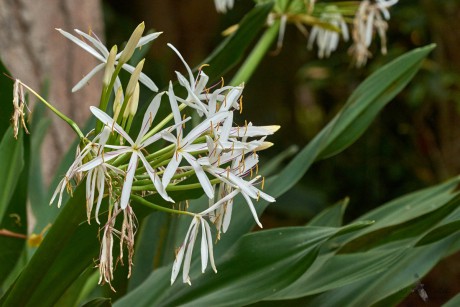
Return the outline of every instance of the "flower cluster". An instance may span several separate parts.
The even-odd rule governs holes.
[[[349,1],[337,2],[319,3],[314,0],[307,1],[293,1],[285,5],[275,4],[273,12],[269,14],[267,22],[269,26],[273,26],[278,19],[280,21],[277,48],[278,52],[282,46],[286,25],[289,22],[295,24],[300,31],[308,38],[307,49],[312,49],[316,41],[319,58],[325,58],[329,57],[331,53],[337,49],[341,37],[345,41],[349,41],[349,27],[348,22],[351,26],[351,30],[353,43],[349,50],[355,64],[358,67],[364,66],[371,55],[369,50],[375,31],[379,35],[381,43],[381,50],[382,54],[386,54],[386,31],[388,27],[387,21],[390,17],[389,8],[397,3],[399,0],[364,0],[359,3]],[[310,34],[305,25],[312,26]],[[264,0],[258,0],[258,2],[264,3]]]
[[[264,180],[258,173],[258,152],[271,146],[264,138],[278,130],[280,126],[255,126],[250,122],[240,126],[234,124],[234,112],[242,110],[242,95],[244,84],[236,86],[208,85],[209,78],[201,68],[196,77],[177,49],[168,44],[184,64],[187,75],[176,72],[178,84],[186,95],[176,95],[177,90],[170,81],[168,91],[157,93],[147,105],[140,122],[134,117],[138,113],[140,82],[152,90],[158,90],[150,78],[142,74],[143,60],[135,67],[126,64],[136,49],[157,37],[158,32],[142,37],[143,27],[142,23],[134,32],[123,51],[119,54],[115,45],[110,51],[94,36],[74,30],[92,45],[62,30],[58,31],[102,62],[78,83],[73,90],[77,90],[98,71],[104,69],[103,92],[99,107],[93,106],[89,109],[97,120],[96,128],[85,136],[76,128],[81,139],[74,161],[57,187],[50,203],[57,199],[57,205],[61,206],[64,190],[71,194],[74,186],[86,178],[86,203],[88,224],[94,219],[100,225],[100,218],[107,212],[107,220],[100,230],[101,247],[98,265],[100,273],[100,283],[112,283],[114,265],[119,261],[123,264],[123,251],[128,250],[129,275],[132,267],[136,219],[132,206],[134,202],[171,213],[190,215],[193,219],[183,244],[179,247],[172,270],[171,283],[175,280],[182,266],[183,283],[190,283],[189,272],[193,248],[201,226],[201,248],[202,270],[206,269],[208,261],[216,272],[213,251],[213,238],[210,223],[215,225],[217,239],[228,230],[231,220],[234,197],[239,194],[243,196],[257,224],[261,227],[253,202],[261,198],[272,203],[275,199],[262,191]],[[173,204],[187,199],[176,199],[169,191],[197,189],[197,185],[209,199],[209,208],[197,213],[174,209]],[[15,123],[24,125],[21,87],[15,87]],[[125,88],[119,83],[118,72],[122,68],[133,74]],[[107,110],[111,91],[115,91],[112,117]],[[120,247],[118,260],[114,262],[113,251],[116,237]],[[159,197],[171,206],[159,206],[151,201]],[[168,116],[159,118],[160,109],[171,111]],[[191,115],[195,113],[196,125],[191,126]],[[132,126],[138,130],[136,138],[130,132]],[[71,121],[61,114],[62,118]]]

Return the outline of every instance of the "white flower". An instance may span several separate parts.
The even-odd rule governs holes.
[[[145,167],[147,172],[157,191],[165,200],[174,202],[167,194],[163,186],[159,177],[154,170],[145,157],[142,151],[146,147],[150,145],[161,138],[161,136],[167,129],[163,130],[144,140],[143,139],[149,129],[158,110],[163,93],[160,93],[153,99],[146,112],[143,119],[142,125],[137,138],[134,142],[129,135],[108,115],[96,107],[90,107],[92,113],[105,125],[113,129],[119,134],[128,142],[130,146],[124,146],[106,145],[103,147],[116,149],[97,157],[80,167],[78,171],[88,171],[98,166],[119,156],[127,153],[131,153],[131,157],[129,162],[120,200],[120,208],[125,209],[128,204],[135,173],[136,172],[138,159],[140,159]],[[181,125],[184,121],[177,124]]]
[[[61,29],[56,29],[63,35],[70,40],[98,59],[102,63],[95,67],[72,88],[72,92],[77,91],[87,84],[90,79],[99,71],[103,70],[107,62],[109,55],[109,51],[100,41],[100,40],[75,28],[75,32],[82,36],[92,44],[94,48],[87,43],[73,35]],[[150,78],[142,72],[138,80],[151,90],[157,92],[158,88]],[[156,32],[145,36],[140,39],[136,47],[140,47],[156,39],[162,32]],[[126,63],[121,67],[130,73],[136,68]],[[116,91],[121,84],[120,79],[117,77],[114,89]],[[115,59],[118,60],[124,52],[122,51],[116,55]],[[119,63],[116,60],[115,64]]]
[[[368,58],[372,55],[368,49],[371,44],[374,33],[374,29],[378,34],[381,41],[381,50],[382,54],[386,54],[386,31],[388,27],[388,23],[385,21],[390,19],[388,8],[396,4],[399,0],[377,0],[376,3],[371,4],[369,0],[362,1],[353,21],[354,28],[353,29],[352,35],[354,43],[349,52],[355,57],[356,66],[360,67],[365,65]]]
[[[320,58],[329,57],[332,52],[336,50],[340,39],[340,34],[346,42],[349,38],[348,28],[342,16],[338,10],[336,6],[328,6],[322,14],[321,13],[320,21],[329,24],[334,27],[341,30],[341,33],[333,30],[327,29],[319,25],[315,25],[312,29],[309,37],[308,44],[308,49],[313,49],[313,43],[316,41],[318,48],[318,57]]]
[[[234,5],[234,0],[214,0],[215,5],[217,12],[224,13],[228,12],[226,11],[232,9]]]
[[[183,271],[183,282],[191,285],[189,274],[192,254],[194,245],[198,235],[200,223],[202,231],[201,246],[201,256],[202,272],[204,273],[209,259],[212,268],[216,274],[217,271],[214,260],[212,238],[209,225],[205,219],[200,215],[195,215],[187,232],[183,243],[178,251],[173,265],[171,277],[171,284],[173,284],[179,273],[181,267],[183,262],[182,273]]]
[[[176,136],[166,130],[162,135],[164,139],[176,145],[175,152],[168,165],[163,175],[162,182],[163,186],[166,187],[176,172],[183,158],[190,164],[195,171],[199,181],[208,197],[213,197],[214,193],[212,186],[209,180],[197,160],[191,153],[201,150],[206,149],[206,144],[194,144],[195,140],[216,125],[217,125],[228,117],[232,112],[219,112],[212,117],[205,120],[190,131],[187,136],[183,137],[183,129],[181,125],[181,116],[172,87],[170,82],[169,91],[169,98],[176,125]]]
[[[179,83],[186,88],[188,95],[186,99],[177,98],[180,102],[184,103],[188,106],[197,110],[198,113],[201,117],[203,113],[208,117],[208,111],[205,104],[201,101],[206,99],[207,94],[205,93],[206,85],[209,79],[209,78],[204,72],[200,70],[197,80],[196,81],[190,68],[182,56],[176,48],[171,44],[167,45],[176,53],[183,63],[189,75],[189,80],[180,73],[176,71]]]

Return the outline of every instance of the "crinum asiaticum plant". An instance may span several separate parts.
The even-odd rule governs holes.
[[[95,222],[102,225],[100,229],[101,246],[98,264],[100,275],[100,283],[112,283],[115,262],[113,252],[116,236],[120,244],[119,260],[123,261],[123,248],[127,249],[130,276],[134,249],[134,240],[136,229],[136,216],[130,204],[132,199],[147,206],[170,213],[190,216],[191,223],[183,243],[178,249],[172,270],[171,283],[175,281],[181,268],[183,273],[183,283],[190,283],[189,272],[194,244],[201,230],[201,253],[202,269],[204,273],[209,261],[213,270],[217,273],[213,253],[214,237],[209,223],[215,225],[217,237],[226,232],[230,224],[234,197],[239,194],[243,196],[257,224],[262,227],[252,202],[261,198],[274,203],[274,198],[263,192],[264,178],[257,173],[259,159],[258,152],[273,145],[264,139],[278,130],[280,126],[256,126],[247,122],[240,126],[235,125],[233,112],[242,110],[242,95],[244,84],[236,86],[224,86],[223,80],[217,84],[208,84],[208,77],[201,68],[195,76],[177,49],[168,44],[183,62],[187,72],[186,76],[176,71],[179,85],[185,89],[185,96],[176,95],[171,81],[167,91],[157,93],[148,104],[136,137],[130,135],[133,120],[138,110],[141,82],[154,92],[157,88],[151,79],[142,73],[144,59],[134,68],[127,63],[136,49],[155,39],[161,33],[154,33],[143,37],[144,23],[136,28],[123,51],[117,54],[117,46],[112,47],[110,51],[95,37],[76,30],[86,41],[60,29],[58,31],[102,62],[97,66],[74,87],[73,91],[80,89],[97,71],[104,70],[103,87],[99,107],[90,107],[91,112],[98,120],[96,127],[84,136],[77,125],[58,111],[20,80],[16,80],[14,88],[14,103],[15,111],[13,116],[15,136],[20,124],[25,128],[25,102],[23,87],[32,92],[63,119],[68,122],[80,138],[75,159],[54,192],[50,204],[56,200],[59,208],[65,189],[71,195],[75,185],[85,179],[87,218],[91,224],[93,212]],[[174,209],[175,200],[167,193],[171,190],[188,190],[197,188],[201,187],[209,200],[209,208],[200,212],[191,212],[185,209]],[[171,204],[169,208],[153,204],[144,198],[156,194]],[[127,86],[123,88],[118,77],[121,67],[132,73]],[[108,217],[104,224],[100,223],[99,216],[104,197],[108,206]],[[157,117],[161,103],[169,105],[171,113],[164,118]],[[191,117],[184,113],[184,108],[196,114],[200,122],[191,127]],[[110,95],[113,90],[116,94],[110,111],[108,107]],[[149,150],[155,145],[161,144],[161,150]],[[121,227],[116,228],[116,222],[121,219]],[[186,180],[197,178],[193,184]]]
[[[195,75],[177,49],[168,44],[184,64],[186,75],[176,72],[178,86],[183,88],[184,95],[178,95],[171,81],[167,90],[156,94],[147,104],[144,114],[137,117],[141,84],[154,93],[159,89],[143,71],[144,59],[133,67],[128,63],[136,49],[148,44],[159,36],[161,31],[143,36],[144,23],[138,26],[121,52],[114,45],[109,51],[95,35],[75,30],[80,38],[61,29],[57,30],[101,62],[75,85],[71,91],[78,91],[99,71],[103,72],[100,105],[89,108],[97,120],[96,127],[85,136],[78,126],[20,80],[16,80],[14,88],[14,135],[18,134],[19,125],[26,129],[24,87],[28,90],[71,126],[80,139],[74,161],[56,188],[50,203],[56,202],[60,208],[64,191],[72,194],[75,185],[85,179],[87,220],[101,225],[99,238],[101,243],[98,265],[100,273],[99,282],[111,284],[115,263],[113,252],[115,241],[120,242],[118,261],[123,261],[123,250],[128,250],[129,277],[133,263],[134,241],[137,224],[136,216],[131,205],[132,200],[151,208],[170,213],[190,216],[191,222],[182,244],[177,250],[172,268],[171,283],[175,281],[181,269],[183,282],[190,284],[189,274],[194,245],[201,231],[201,266],[203,273],[209,262],[213,270],[217,272],[213,254],[213,241],[227,231],[231,221],[234,197],[241,194],[249,208],[256,223],[261,227],[253,202],[262,199],[273,203],[275,199],[263,191],[264,178],[258,174],[258,152],[272,146],[264,139],[278,130],[280,126],[255,126],[248,121],[241,125],[234,125],[234,111],[242,111],[242,95],[244,83],[234,86],[224,86],[223,80],[216,84],[208,84],[209,78],[201,67]],[[348,41],[348,23],[353,25],[352,36],[355,44],[350,48],[357,66],[363,66],[371,54],[368,50],[374,34],[378,32],[385,53],[385,33],[389,16],[388,8],[398,0],[379,0],[372,2],[366,0],[361,2],[317,4],[313,1],[278,1],[266,20],[271,27],[279,20],[278,47],[282,44],[286,23],[293,22],[305,33],[305,25],[312,25],[308,43],[310,49],[316,40],[319,57],[327,57],[337,48],[340,37]],[[192,212],[174,205],[177,201],[170,195],[172,191],[185,191],[200,188],[209,200],[208,208],[199,212]],[[169,207],[157,205],[148,200],[153,194],[170,203]],[[128,85],[122,86],[119,75],[122,69],[131,74]],[[170,114],[162,118],[158,116],[161,104],[169,105]],[[143,119],[134,125],[140,127],[135,134],[130,130],[136,117]],[[101,211],[108,212],[107,219],[102,225],[99,216]],[[231,8],[233,1],[228,1],[221,8]],[[214,236],[209,223],[216,228]],[[191,121],[191,115],[200,121]],[[112,92],[115,99],[110,100]]]

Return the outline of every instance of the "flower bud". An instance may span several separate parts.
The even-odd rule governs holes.
[[[139,83],[137,83],[130,101],[129,107],[130,115],[133,116],[136,114],[138,106],[140,92],[140,88]]]
[[[138,82],[141,71],[142,71],[145,60],[146,59],[142,59],[138,64],[133,72],[132,71],[131,77],[126,88],[126,94],[128,97],[132,95],[134,91],[135,87]]]
[[[117,54],[117,47],[115,44],[111,49],[106,63],[105,70],[104,74],[103,81],[104,86],[108,86],[109,84],[115,69],[114,67],[115,63],[115,59]]]
[[[121,109],[123,100],[123,91],[121,86],[120,86],[117,91],[115,97],[113,104],[113,109],[114,117],[112,117],[116,120],[117,119]]]
[[[134,116],[137,110],[139,98],[139,83],[136,83],[132,96],[130,97],[126,107],[124,111],[123,118],[127,118],[130,115]]]
[[[132,56],[142,36],[145,26],[144,22],[142,22],[142,23],[138,25],[132,34],[125,47],[120,57],[119,61],[123,63],[126,63]]]

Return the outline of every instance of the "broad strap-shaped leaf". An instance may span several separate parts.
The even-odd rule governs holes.
[[[0,121],[0,136],[4,135],[10,126],[10,120],[13,113],[13,81],[3,74],[10,75],[9,71],[6,68],[0,60],[0,85],[1,101],[0,106],[1,104]]]
[[[170,287],[164,287],[157,282],[158,278],[169,277],[170,270],[159,270],[153,273],[151,277],[139,287],[115,304],[117,306],[124,306],[132,304],[139,306],[173,306],[177,305],[190,306],[210,306],[243,305],[258,301],[292,283],[308,269],[315,259],[322,243],[336,235],[366,227],[369,223],[363,222],[346,226],[342,228],[320,227],[295,227],[274,229],[252,233],[245,236],[222,258],[217,266],[218,271],[217,275],[209,271],[200,278],[195,280],[201,273],[196,271],[192,278],[192,287],[186,287],[182,284],[177,283]],[[154,284],[159,286],[153,292]]]
[[[376,221],[373,225],[353,235],[341,249],[341,253],[355,252],[359,250],[364,250],[393,241],[401,240],[410,237],[420,237],[427,231],[458,208],[460,204],[459,194],[456,190],[460,180],[460,178],[456,177],[450,181],[401,197],[366,214],[361,217],[367,219]]]
[[[375,72],[364,81],[352,94],[345,105],[331,121],[289,164],[269,186],[271,193],[278,196],[290,189],[295,183],[299,181],[314,161],[332,156],[344,150],[361,136],[384,106],[391,101],[397,93],[401,91],[417,72],[426,56],[435,46],[430,45],[409,52],[399,57]]]
[[[349,198],[345,198],[329,208],[327,208],[318,214],[311,220],[306,224],[309,226],[320,226],[337,227],[341,227],[343,224],[343,217],[347,206],[349,202]]]
[[[446,304],[442,305],[442,307],[456,307],[460,305],[460,293],[458,293],[458,294],[449,300]]]
[[[85,223],[86,217],[84,184],[75,190],[74,196],[64,208],[58,218],[48,232],[44,240],[18,278],[9,290],[8,294],[3,298],[4,306],[22,306],[33,303],[34,306],[52,306],[66,290],[91,263],[98,250],[97,227],[94,222],[91,226],[86,225],[78,226]]]
[[[419,280],[417,276],[423,276],[427,273],[444,257],[446,252],[458,238],[450,237],[436,243],[419,247],[409,249],[405,252],[404,256],[395,263],[387,270],[378,274],[368,277],[359,281],[334,290],[325,292],[319,296],[313,297],[308,303],[309,306],[343,306],[344,304],[348,306],[371,306],[401,291],[401,289],[414,288]]]
[[[10,127],[4,135],[0,145],[0,229],[1,233],[0,238],[0,286],[5,280],[15,267],[24,248],[27,237],[27,218],[26,211],[28,180],[28,167],[29,138],[20,130],[17,141],[13,136],[12,128]]]

